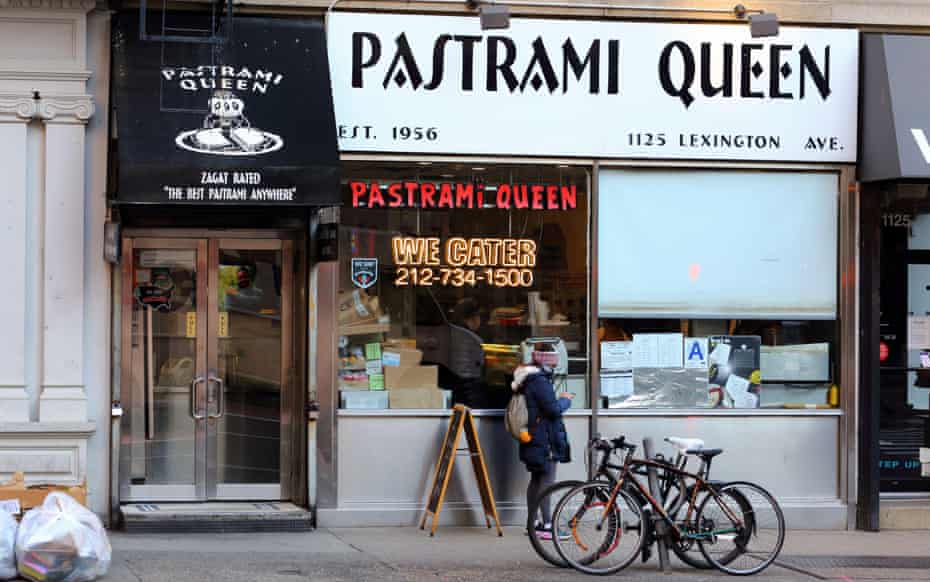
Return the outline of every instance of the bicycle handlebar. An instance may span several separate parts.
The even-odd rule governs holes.
[[[606,439],[596,436],[589,441],[589,448],[593,448],[597,450],[609,453],[615,450],[620,449],[632,452],[636,450],[637,446],[626,442],[624,435],[613,439]]]

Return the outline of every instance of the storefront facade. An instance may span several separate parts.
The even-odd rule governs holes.
[[[930,421],[928,400],[927,357],[930,341],[926,336],[927,254],[926,231],[930,154],[927,144],[926,97],[930,88],[922,77],[910,73],[930,55],[928,37],[890,34],[864,34],[863,39],[862,143],[860,156],[862,257],[861,294],[869,308],[862,312],[863,340],[861,347],[862,375],[860,401],[862,433],[860,457],[859,527],[873,530],[890,528],[907,529],[930,528]]]
[[[166,13],[163,18],[140,23],[138,11],[124,11],[113,16],[114,109],[119,130],[112,145],[110,202],[119,228],[118,268],[113,281],[113,351],[119,364],[114,375],[114,407],[119,413],[113,427],[111,511],[127,529],[151,531],[222,527],[281,530],[308,529],[313,525],[307,507],[307,451],[306,398],[308,335],[308,271],[314,263],[309,237],[319,221],[318,208],[338,204],[339,164],[322,20],[313,18],[291,19],[237,15],[232,26],[210,27],[218,20],[210,13]],[[210,503],[219,503],[219,513],[203,509]]]
[[[107,345],[109,268],[103,259],[107,144],[109,14],[91,2],[15,2],[0,2],[0,174],[4,181],[0,193],[0,239],[5,288],[0,317],[0,482],[6,482],[17,471],[22,471],[28,484],[51,482],[88,485],[88,501],[96,508],[105,508],[107,480],[104,461],[108,448],[110,358]]]
[[[316,509],[320,525],[413,524],[417,519],[452,401],[473,405],[502,518],[521,521],[527,477],[501,419],[509,392],[507,374],[534,340],[563,347],[559,384],[576,395],[566,420],[575,454],[558,476],[579,479],[586,473],[582,450],[590,435],[693,436],[728,450],[717,466],[719,478],[756,480],[780,498],[791,525],[813,528],[851,527],[852,474],[846,455],[856,428],[847,413],[855,399],[855,296],[850,280],[856,254],[853,170],[857,152],[858,36],[855,31],[783,27],[776,39],[752,39],[744,26],[512,19],[508,30],[483,32],[472,17],[332,13],[327,24],[337,129],[344,167],[337,262],[318,268],[318,305],[337,305],[316,346],[312,393],[319,402]],[[454,523],[480,523],[480,499],[466,466],[459,466],[443,517]]]

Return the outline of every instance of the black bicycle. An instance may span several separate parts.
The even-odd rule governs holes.
[[[559,567],[569,567],[568,563],[557,553],[553,537],[544,540],[536,529],[539,507],[547,498],[552,509],[570,491],[586,482],[575,480],[566,480],[555,483],[542,491],[535,501],[531,502],[528,508],[527,531],[532,546],[539,556],[552,565]],[[588,442],[589,459],[592,451],[600,455],[593,479],[611,486],[616,483],[616,477],[624,466],[610,461],[625,445],[625,437],[610,439],[595,437]],[[684,479],[678,474],[660,468],[657,472],[659,487],[665,501],[664,508],[667,514],[677,516],[690,498],[693,490],[686,486]],[[701,554],[693,540],[682,539],[670,544],[670,548],[683,563],[698,569],[709,569],[714,568]],[[651,555],[655,534],[651,525],[654,520],[648,519],[645,533],[646,539],[641,548],[642,561],[647,562]],[[648,513],[652,510],[648,501],[632,483],[627,483],[624,490],[639,500]],[[674,460],[667,465],[684,472],[689,458],[678,446],[679,451]],[[554,537],[559,531],[564,539],[570,529],[569,523],[553,524],[551,531],[545,532]],[[633,473],[640,477],[647,477],[646,467],[633,467]]]
[[[685,444],[680,454],[700,457],[701,465],[697,473],[690,473],[662,459],[633,459],[635,446],[616,438],[610,445],[624,452],[623,463],[614,481],[597,480],[578,485],[561,498],[553,515],[553,541],[558,555],[571,567],[588,574],[612,574],[628,566],[653,539],[654,521],[668,530],[667,541],[677,555],[684,544],[696,545],[708,563],[728,574],[745,575],[759,573],[774,562],[782,548],[785,536],[785,518],[774,497],[758,485],[746,482],[715,483],[709,480],[712,459],[723,453],[722,449],[705,449],[703,445],[691,447],[688,439],[665,439]],[[644,469],[654,469],[665,482],[687,480],[690,486],[678,485],[681,502],[660,501],[636,478]],[[678,514],[682,506],[687,508],[683,517]]]

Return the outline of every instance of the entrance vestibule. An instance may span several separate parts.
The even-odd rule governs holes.
[[[297,461],[291,424],[296,401],[294,365],[295,240],[277,232],[187,231],[175,234],[169,229],[153,229],[141,235],[126,234],[122,246],[121,347],[121,390],[123,410],[120,450],[120,502],[239,500],[291,500],[293,466]]]

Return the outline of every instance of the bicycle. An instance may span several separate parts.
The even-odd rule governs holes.
[[[558,555],[552,539],[540,539],[535,527],[535,522],[539,507],[544,499],[552,499],[551,505],[556,505],[569,491],[586,482],[574,480],[566,480],[552,484],[540,493],[536,500],[530,502],[527,515],[527,532],[532,546],[539,556],[552,565],[559,567],[566,567],[570,565]],[[600,453],[600,459],[592,480],[613,484],[616,482],[614,472],[619,472],[623,467],[610,461],[613,453],[620,449],[626,438],[604,439],[597,436],[589,441],[587,448],[589,453],[593,450]],[[681,477],[673,479],[667,478],[663,470],[658,476],[663,499],[668,500],[664,507],[670,515],[675,516],[684,504],[684,500],[688,498],[688,492]],[[699,555],[694,555],[695,545],[691,542],[671,544],[671,549],[682,562],[697,569],[710,569],[714,567]],[[679,446],[679,452],[673,464],[681,470],[687,466],[687,456],[682,453]],[[641,549],[642,561],[647,562],[651,554],[652,541],[644,543]],[[646,506],[648,502],[640,494],[638,489],[630,487],[631,494],[637,496],[641,506]],[[646,472],[644,468],[633,472],[644,477]],[[654,539],[653,532],[649,531],[646,539]],[[557,529],[553,526],[553,536]]]
[[[553,515],[553,541],[560,558],[575,569],[588,574],[612,574],[626,567],[639,555],[652,527],[651,520],[661,520],[668,529],[668,538],[671,548],[696,545],[706,561],[722,572],[735,575],[755,574],[767,568],[777,557],[784,543],[785,531],[784,515],[774,498],[760,486],[745,481],[717,484],[709,481],[712,459],[722,453],[722,449],[686,449],[683,454],[701,458],[701,467],[695,474],[666,461],[632,458],[637,446],[616,438],[611,444],[625,452],[623,464],[615,482],[591,481],[575,487],[559,501]],[[677,510],[670,514],[634,475],[651,467],[664,474],[666,482],[676,479],[693,481],[693,485],[678,489],[687,496],[687,512],[682,520],[677,519]],[[643,507],[650,509],[651,516],[644,515]],[[757,545],[772,547],[762,550],[755,549]],[[638,490],[638,495],[631,493],[630,488]]]

